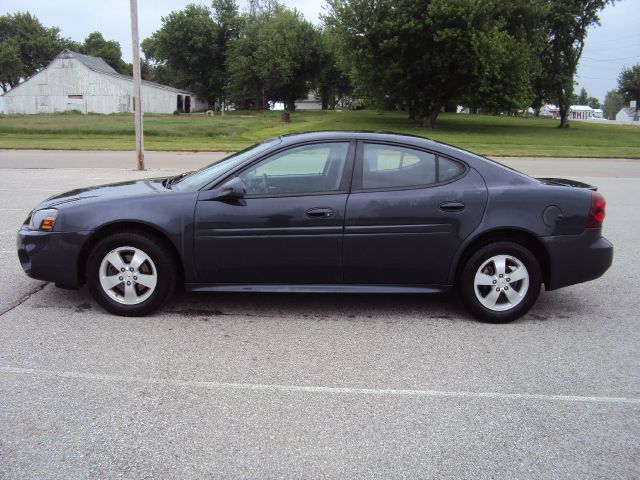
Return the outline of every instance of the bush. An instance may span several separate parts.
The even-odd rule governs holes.
[[[55,115],[84,115],[84,113],[77,109],[72,109],[70,110],[66,110],[62,111],[54,112]]]

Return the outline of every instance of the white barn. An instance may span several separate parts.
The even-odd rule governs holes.
[[[7,114],[28,114],[60,112],[70,110],[78,110],[83,113],[99,113],[103,114],[133,112],[133,78],[126,75],[119,74],[101,58],[89,56],[65,49],[45,68],[3,95],[3,111]],[[172,113],[177,110],[188,113],[205,110],[207,105],[195,98],[191,92],[147,81],[142,81],[142,103],[143,111],[149,113]]]
[[[550,104],[544,104],[540,109],[540,113],[539,111],[540,116],[545,117],[551,117],[556,118],[557,115],[559,111],[559,109],[556,105]]]
[[[636,102],[631,100],[629,107],[623,107],[616,115],[615,119],[617,123],[630,124],[640,125],[640,111],[637,110]]]

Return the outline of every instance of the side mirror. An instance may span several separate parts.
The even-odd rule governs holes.
[[[233,179],[229,180],[222,185],[212,190],[200,192],[199,200],[230,200],[243,198],[246,192],[244,182],[238,177],[234,177]]]

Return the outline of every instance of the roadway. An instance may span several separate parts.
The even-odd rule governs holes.
[[[15,232],[35,203],[55,193],[90,184],[172,174],[217,160],[222,154],[148,154],[149,172],[133,172],[134,156],[130,153],[2,151],[0,155],[0,210],[4,219],[0,228],[0,478],[353,478],[632,479],[640,477],[640,261],[637,253],[640,224],[640,161],[581,159],[505,159],[508,164],[538,176],[569,176],[598,186],[609,202],[604,232],[616,247],[612,270],[596,281],[542,294],[537,306],[524,318],[507,326],[476,323],[451,296],[415,296],[248,294],[179,294],[160,313],[144,318],[123,318],[105,314],[84,289],[69,292],[25,277],[15,254]]]

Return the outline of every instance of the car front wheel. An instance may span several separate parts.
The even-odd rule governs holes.
[[[141,233],[133,232],[127,233],[123,232],[109,236],[98,242],[91,252],[87,262],[87,283],[90,291],[97,302],[107,311],[124,316],[139,316],[148,314],[159,308],[171,295],[174,289],[176,276],[176,269],[172,254],[157,238]]]
[[[494,323],[505,323],[515,320],[528,312],[535,303],[540,293],[542,278],[540,267],[536,258],[525,246],[511,242],[495,242],[481,248],[469,257],[463,268],[459,280],[458,289],[461,300],[472,314],[483,321]]]

